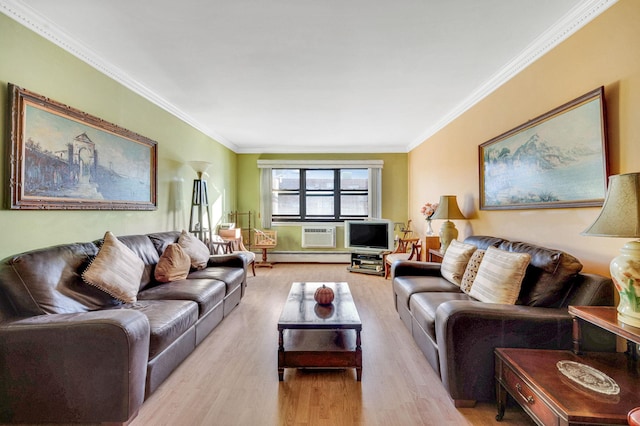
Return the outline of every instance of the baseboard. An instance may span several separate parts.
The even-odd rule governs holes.
[[[286,263],[342,263],[349,264],[351,260],[349,252],[310,252],[312,251],[297,252],[269,251],[267,254],[267,261],[277,263],[277,262]],[[256,261],[260,261],[262,258],[262,252],[256,252]]]

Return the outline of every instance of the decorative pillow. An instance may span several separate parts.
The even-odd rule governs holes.
[[[530,261],[530,255],[526,253],[516,253],[508,252],[492,247],[488,247],[478,269],[477,275],[470,290],[469,295],[481,301],[490,303],[511,304],[515,304],[518,297],[522,281]]]
[[[477,274],[478,269],[484,256],[486,250],[478,249],[473,253],[468,263],[461,281],[461,290],[468,294],[470,291]]]
[[[452,240],[443,257],[441,268],[441,273],[443,277],[452,283],[460,286],[465,269],[473,253],[476,251],[477,247],[473,245],[460,242],[456,240]]]
[[[185,279],[189,273],[191,264],[191,260],[179,244],[174,243],[168,245],[159,260],[154,272],[155,279],[160,282],[167,282]]]
[[[107,231],[102,245],[95,258],[82,275],[83,280],[88,284],[98,288],[116,299],[126,303],[131,303],[136,301],[142,275],[144,271],[144,262],[130,249],[116,238],[111,232]]]
[[[183,230],[178,240],[178,244],[182,247],[191,260],[191,267],[197,270],[204,269],[207,265],[210,255],[209,248],[201,241],[192,235]]]

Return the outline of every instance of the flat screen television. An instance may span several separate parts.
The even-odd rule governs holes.
[[[344,222],[345,228],[345,248],[355,252],[375,252],[392,251],[394,247],[394,243],[393,222],[385,219],[377,219],[373,220],[366,220],[362,221],[350,220]]]

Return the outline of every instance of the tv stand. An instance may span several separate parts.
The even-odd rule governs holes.
[[[351,261],[350,265],[347,269],[351,272],[363,273],[384,276],[384,264],[383,253],[361,253],[351,252]]]

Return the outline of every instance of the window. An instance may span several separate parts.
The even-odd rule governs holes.
[[[350,219],[380,218],[381,205],[380,200],[380,184],[382,161],[293,161],[259,160],[257,165],[262,169],[261,188],[261,215],[264,227],[270,227],[272,221],[279,222],[339,222]]]

